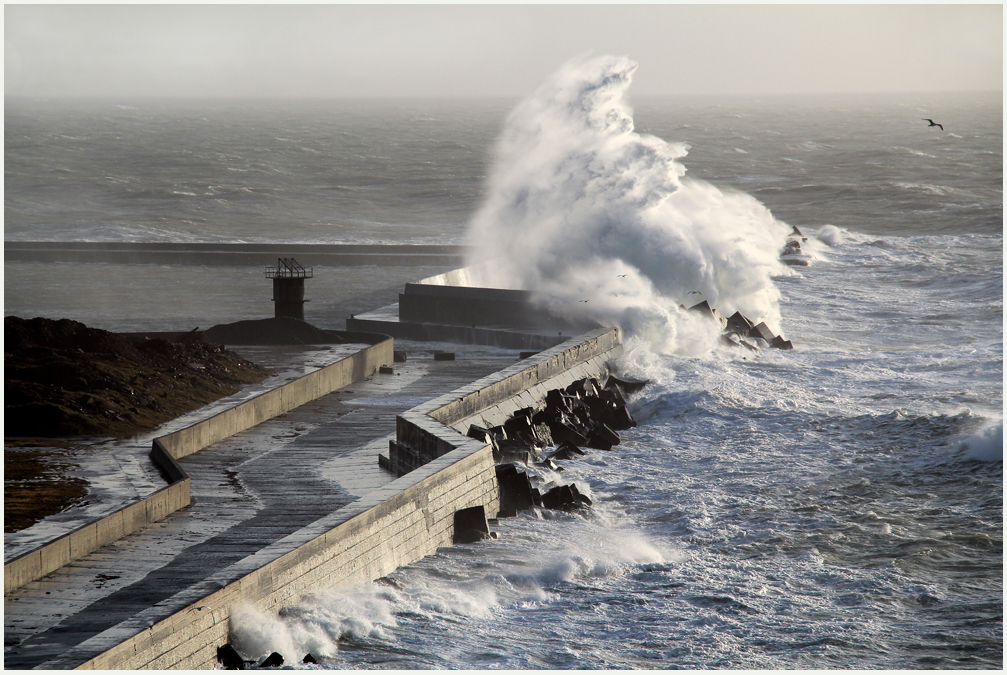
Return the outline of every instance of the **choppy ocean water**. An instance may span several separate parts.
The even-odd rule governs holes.
[[[498,521],[500,539],[444,550],[379,582],[341,593],[321,589],[278,619],[248,614],[236,629],[250,649],[322,653],[331,668],[1002,668],[1003,493],[1002,452],[1003,368],[1002,103],[999,97],[964,96],[795,100],[642,99],[634,102],[636,131],[690,145],[685,174],[754,196],[779,219],[804,230],[816,260],[779,278],[781,328],[796,349],[752,354],[718,350],[701,357],[658,355],[633,342],[623,368],[653,382],[630,403],[639,424],[612,453],[594,452],[551,479],[580,482],[596,502],[593,510],[575,515],[538,512]],[[7,101],[5,107],[5,240],[418,242],[459,243],[482,200],[494,142],[514,101],[450,102],[175,103],[132,101],[61,104]],[[234,268],[5,263],[5,314],[65,316],[106,328],[175,329],[180,321],[253,318],[270,309],[232,292]],[[320,281],[313,305],[323,306],[325,292],[348,294],[347,283]],[[923,116],[944,122],[945,132],[927,128]],[[261,282],[258,269],[247,271],[247,287]],[[102,292],[82,294],[98,277]],[[386,274],[373,267],[348,276]]]

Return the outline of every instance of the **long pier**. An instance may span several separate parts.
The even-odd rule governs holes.
[[[27,262],[70,262],[83,263],[106,262],[125,264],[172,264],[253,266],[275,264],[278,256],[309,257],[313,265],[351,266],[456,266],[464,263],[466,247],[454,245],[279,243],[256,243],[90,242],[4,241],[4,261]]]
[[[620,344],[618,330],[597,329],[502,369],[499,359],[426,360],[396,364],[395,373],[362,374],[353,383],[178,460],[191,480],[191,505],[5,594],[5,668],[207,669],[216,663],[216,648],[227,641],[231,609],[244,602],[273,613],[313,589],[346,587],[378,578],[453,542],[455,513],[477,507],[492,519],[500,506],[491,446],[461,433],[469,420],[488,422],[506,410],[529,406],[549,389],[589,376],[602,377]],[[399,478],[379,467],[377,459],[391,439],[425,439],[443,454]]]

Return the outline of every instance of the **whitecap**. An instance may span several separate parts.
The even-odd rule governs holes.
[[[1001,420],[984,428],[959,444],[959,450],[965,452],[964,459],[990,462],[1003,461],[1003,421]]]

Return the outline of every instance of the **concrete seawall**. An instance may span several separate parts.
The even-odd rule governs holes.
[[[184,608],[160,620],[155,607],[103,632],[42,666],[47,668],[186,669],[214,667],[217,647],[228,641],[232,610],[246,604],[267,612],[275,612],[313,590],[346,587],[380,578],[453,542],[455,512],[480,507],[489,518],[497,515],[500,505],[491,446],[463,435],[469,419],[494,419],[542,399],[546,390],[586,376],[601,376],[620,346],[618,330],[601,328],[399,415],[397,422],[398,441],[428,444],[437,455],[400,478],[221,571],[163,603]],[[289,659],[303,655],[284,655]]]
[[[586,377],[604,378],[608,371],[607,363],[621,344],[617,329],[600,328],[586,333],[493,375],[476,381],[472,385],[432,400],[399,416],[397,420],[397,443],[389,451],[389,468],[400,475],[416,468],[450,451],[459,437],[464,438],[470,424],[478,424],[487,428],[503,423],[515,409],[535,405],[543,400],[548,390],[567,386],[574,381]]]
[[[370,339],[374,344],[352,355],[171,434],[154,439],[150,458],[164,473],[170,484],[142,500],[124,507],[105,517],[85,525],[40,547],[22,554],[4,565],[4,590],[5,594],[43,577],[61,567],[127,535],[162,519],[190,503],[190,481],[184,471],[174,460],[196,452],[214,443],[370,375],[380,367],[393,363],[393,344],[391,339],[371,334]]]
[[[107,262],[122,264],[146,264],[264,266],[275,263],[279,256],[309,256],[313,265],[350,266],[451,266],[463,263],[466,251],[464,247],[451,245],[402,245],[262,243],[98,242],[54,242],[4,241],[5,262],[61,262],[84,263]]]

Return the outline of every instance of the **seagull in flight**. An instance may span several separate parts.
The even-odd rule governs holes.
[[[932,119],[928,118],[920,118],[922,119],[929,122],[931,124],[927,125],[931,127],[935,126],[939,127],[943,132],[943,128],[942,124],[934,122]]]

